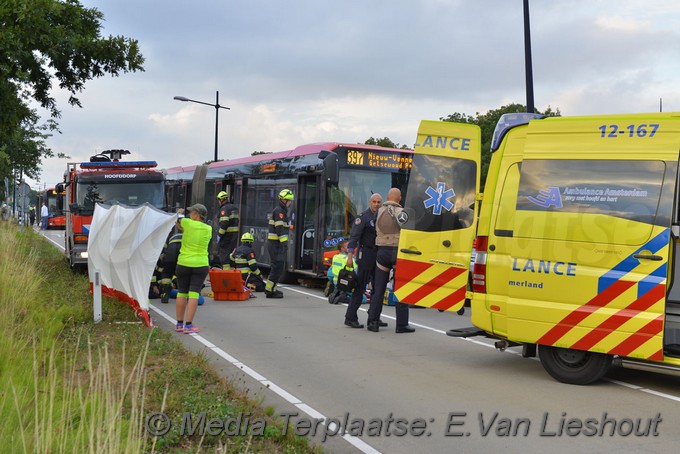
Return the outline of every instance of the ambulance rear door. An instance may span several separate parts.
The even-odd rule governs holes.
[[[466,296],[473,240],[475,236],[477,219],[476,199],[479,192],[481,145],[481,129],[476,125],[434,121],[422,121],[419,128],[405,198],[403,204],[407,218],[401,229],[395,280],[395,295],[400,302],[442,310],[457,311],[463,307]]]

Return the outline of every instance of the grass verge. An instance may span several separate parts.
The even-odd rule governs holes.
[[[286,430],[271,408],[266,409],[242,394],[212,370],[204,356],[186,351],[169,333],[157,328],[149,329],[139,323],[131,309],[122,303],[104,297],[102,323],[92,323],[92,303],[87,276],[72,273],[61,253],[30,229],[20,229],[10,222],[0,222],[0,243],[4,245],[0,259],[0,317],[6,326],[0,340],[0,445],[9,452],[82,452],[115,453],[160,452],[281,453],[319,453],[321,448],[311,448],[307,439],[295,436],[292,430]],[[154,412],[163,412],[174,424],[163,436],[152,436],[147,429],[148,419]],[[202,430],[210,420],[229,424],[226,430]],[[185,433],[180,433],[183,421]],[[194,418],[187,421],[185,414]]]

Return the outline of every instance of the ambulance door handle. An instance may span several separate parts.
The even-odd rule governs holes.
[[[422,252],[409,249],[401,249],[400,251],[404,253],[409,254],[422,255]]]
[[[659,261],[663,260],[663,256],[654,255],[634,254],[633,257],[637,259],[643,259],[648,260]]]

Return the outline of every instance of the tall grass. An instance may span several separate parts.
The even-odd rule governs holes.
[[[148,329],[139,323],[129,306],[107,298],[102,302],[103,323],[93,324],[92,301],[87,276],[71,273],[62,254],[31,230],[0,222],[0,320],[4,325],[0,338],[0,448],[3,452],[74,453],[200,452],[319,453],[322,449],[309,446],[307,439],[295,436],[291,429],[283,436],[281,419],[275,416],[272,409],[263,409],[212,370],[206,358],[186,351],[171,333],[158,329]],[[176,423],[166,435],[152,438],[145,430],[146,415],[151,412],[165,412],[175,421],[186,412],[195,415],[206,413],[208,419],[233,417],[242,413],[267,419],[264,435],[182,435]]]
[[[87,352],[80,351],[81,339],[67,344],[59,335],[64,326],[64,320],[85,317],[85,306],[64,307],[54,303],[44,296],[45,275],[51,271],[32,246],[40,238],[28,231],[22,232],[4,222],[0,226],[0,244],[6,245],[0,255],[0,319],[5,325],[0,339],[0,446],[12,452],[138,453],[145,450],[148,441],[143,433],[144,377],[144,363],[148,347],[142,350],[131,368],[126,370],[124,360],[121,370],[114,370],[108,356],[107,345],[93,349],[90,342],[86,342]],[[82,289],[88,288],[85,277],[80,275],[79,283]]]

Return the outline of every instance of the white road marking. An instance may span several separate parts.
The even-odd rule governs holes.
[[[60,251],[64,252],[65,250],[65,249],[64,245],[61,244],[56,242],[56,241],[45,235],[42,235],[44,238],[56,246]]]
[[[680,401],[680,396],[678,396],[645,388],[637,385],[605,377],[603,380],[624,387],[634,390],[651,394],[656,396],[674,401]],[[495,349],[494,345],[489,343],[471,338],[453,338],[456,339],[466,341],[478,345]],[[290,287],[281,287],[293,291],[319,299],[325,300],[328,298]],[[446,334],[445,331],[424,325],[410,322],[411,325],[435,332],[441,334]],[[507,349],[503,352],[516,355],[521,355],[521,352],[513,350]],[[395,317],[387,315],[380,315],[384,317],[395,320]],[[367,312],[365,308],[360,308],[360,310]],[[533,359],[538,361],[540,358],[534,357]],[[342,304],[345,306],[348,304]]]
[[[193,338],[245,373],[282,398],[293,405],[299,410],[315,419],[320,419],[325,422],[329,420],[326,416],[305,403],[256,371],[243,363],[213,344],[205,338],[199,334],[194,333],[189,335]],[[372,447],[356,436],[345,434],[341,437],[362,452],[368,454],[380,454],[380,452]],[[165,319],[173,325],[175,324],[175,319],[166,314],[151,303],[149,308]],[[330,428],[332,433],[334,428]],[[290,290],[294,289],[286,288]]]
[[[192,334],[192,336],[212,350],[221,357],[240,368],[281,397],[297,406],[302,405],[311,409],[299,400],[277,385],[259,374],[204,338],[196,334]],[[669,400],[680,402],[680,397],[670,394],[646,388],[619,380],[611,379],[605,377],[604,380],[614,384],[634,390],[654,395]],[[363,452],[368,453],[379,453],[375,449],[358,438],[347,434],[342,437]],[[318,299],[325,300],[328,298],[287,286],[280,287]],[[492,345],[475,339],[467,338],[455,338],[482,346],[492,348],[496,348]],[[446,334],[445,331],[421,324],[411,323],[415,326],[441,334]],[[150,306],[153,310],[173,324],[176,322],[173,319],[152,305]],[[41,235],[62,251],[64,251],[64,246],[58,243],[45,235]],[[521,353],[513,350],[507,350],[504,352],[512,354],[518,355]],[[382,315],[384,317],[392,320],[396,320],[394,316]],[[365,308],[360,308],[361,311],[367,312]]]

